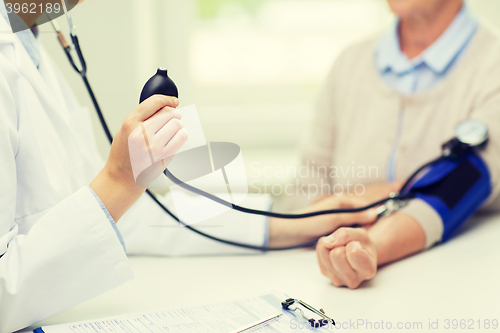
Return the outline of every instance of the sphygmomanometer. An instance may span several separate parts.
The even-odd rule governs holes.
[[[432,207],[440,216],[444,227],[442,238],[443,242],[447,241],[453,234],[486,200],[490,195],[492,190],[489,172],[485,163],[475,151],[486,146],[488,139],[488,130],[486,124],[480,120],[474,119],[469,119],[460,123],[456,128],[456,137],[443,145],[443,156],[433,164],[429,171],[404,192],[424,201]]]
[[[443,241],[449,239],[458,228],[485,202],[492,190],[488,168],[476,151],[486,146],[488,139],[488,130],[486,124],[477,119],[468,119],[459,124],[456,129],[455,137],[443,145],[442,155],[422,166],[411,175],[398,193],[363,207],[325,210],[300,214],[290,214],[271,212],[247,208],[232,203],[180,180],[166,168],[164,173],[168,179],[180,187],[235,210],[245,213],[280,218],[297,219],[329,214],[358,212],[377,207],[381,216],[398,210],[409,200],[417,198],[426,202],[440,215],[444,226]],[[113,139],[87,77],[87,68],[72,21],[63,1],[63,5],[70,28],[71,45],[67,43],[56,23],[52,21],[60,42],[72,66],[81,76],[90,96],[104,131],[110,143]],[[200,235],[225,244],[246,248],[265,251],[282,250],[313,246],[317,240],[293,246],[275,248],[263,246],[256,246],[219,238],[201,231],[183,222],[155,197],[151,191],[147,190],[147,194],[169,215],[183,226]],[[178,97],[178,91],[173,81],[168,77],[166,69],[160,68],[157,72],[145,85],[140,96],[140,102],[156,94]],[[76,64],[71,53],[74,49],[81,65]]]

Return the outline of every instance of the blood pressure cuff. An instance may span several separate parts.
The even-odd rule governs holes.
[[[490,176],[486,165],[480,157],[471,151],[457,160],[445,159],[434,164],[423,177],[413,184],[413,185],[408,191],[431,206],[441,217],[444,227],[442,238],[442,242],[446,242],[464,223],[467,219],[477,211],[490,195],[492,191]]]

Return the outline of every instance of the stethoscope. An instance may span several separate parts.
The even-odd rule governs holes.
[[[456,132],[456,137],[443,145],[442,155],[418,168],[406,181],[398,193],[393,193],[388,197],[363,207],[356,208],[334,209],[298,214],[277,213],[247,208],[237,205],[183,182],[173,175],[167,168],[164,173],[172,182],[193,193],[200,195],[227,207],[244,213],[286,219],[302,219],[321,215],[360,212],[379,206],[377,212],[380,216],[389,214],[397,210],[415,195],[407,192],[412,182],[418,174],[428,167],[446,158],[455,158],[465,150],[471,148],[479,146],[487,141],[488,133],[486,126],[473,119],[472,124],[469,120],[458,125]],[[65,0],[61,0],[62,6],[66,16],[70,31],[71,45],[67,42],[56,21],[51,20],[52,25],[72,67],[81,77],[86,87],[109,143],[112,143],[113,139],[100,107],[87,78],[87,66],[76,34],[76,30],[66,5]],[[148,188],[146,192],[157,205],[182,226],[195,233],[212,240],[226,244],[249,249],[265,251],[272,251],[287,250],[314,246],[320,237],[312,241],[297,245],[284,247],[276,247],[258,246],[222,239],[205,233],[183,222],[157,199],[155,195]],[[78,67],[72,56],[72,50],[76,52],[81,67]],[[146,97],[141,94],[141,100]]]

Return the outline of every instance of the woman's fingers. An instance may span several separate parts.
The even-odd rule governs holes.
[[[342,286],[342,282],[340,278],[336,274],[333,267],[332,263],[330,259],[330,249],[324,245],[324,237],[319,240],[316,250],[319,266],[320,264],[320,270],[323,275],[329,278],[334,285],[338,287]]]
[[[325,241],[325,246],[331,249],[341,246],[345,246],[350,242],[354,240],[358,241],[362,243],[368,242],[367,236],[365,231],[359,228],[349,228],[343,227],[338,229],[333,233],[325,238],[326,242]]]
[[[330,252],[330,259],[332,263],[334,270],[341,279],[344,285],[351,289],[358,287],[361,281],[362,281],[357,273],[351,266],[348,262],[346,256],[346,248],[343,246],[332,249]]]
[[[352,268],[356,271],[363,280],[372,279],[375,275],[377,270],[376,259],[367,250],[362,247],[361,243],[355,241],[347,244],[346,249],[346,256],[347,260]]]
[[[362,281],[370,279],[375,276],[377,269],[377,251],[366,230],[358,228],[340,228],[329,236],[321,238],[318,243],[317,252],[318,260],[322,274],[329,277],[336,286],[346,286],[351,289],[357,288]]]
[[[328,263],[324,262],[324,257],[325,247],[320,245],[319,241],[316,248],[316,252],[318,264],[320,268],[320,271],[322,275],[326,276],[328,275],[328,271],[327,264]]]

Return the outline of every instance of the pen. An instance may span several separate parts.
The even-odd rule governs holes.
[[[252,331],[264,327],[262,326],[266,326],[275,321],[279,319],[283,314],[284,313],[279,313],[281,314],[275,315],[269,318],[259,322],[251,325],[245,328],[236,330],[237,331],[233,331],[230,333],[247,333]]]

